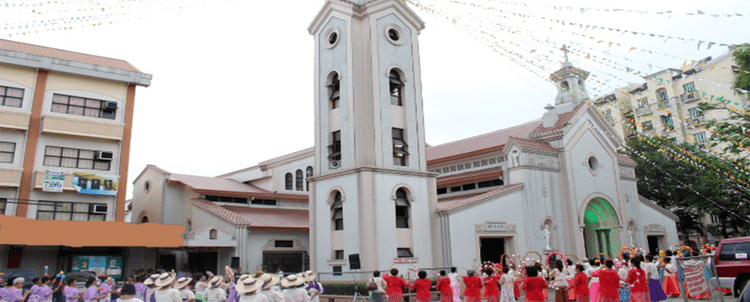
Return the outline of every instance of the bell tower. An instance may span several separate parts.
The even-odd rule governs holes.
[[[564,52],[565,60],[562,65],[562,68],[550,75],[550,79],[554,82],[558,90],[558,94],[555,100],[555,106],[570,103],[576,106],[581,102],[590,99],[586,90],[585,81],[589,74],[589,72],[576,68],[568,60],[568,50],[565,45],[560,49]]]
[[[383,270],[391,266],[395,260],[408,260],[424,267],[434,264],[433,229],[437,203],[434,173],[426,172],[423,109],[419,55],[418,36],[425,23],[401,0],[328,0],[311,24],[308,30],[315,40],[315,175],[311,179],[310,218],[311,266],[321,272],[350,271],[360,264],[362,270]],[[342,276],[342,280],[351,280],[349,276]]]

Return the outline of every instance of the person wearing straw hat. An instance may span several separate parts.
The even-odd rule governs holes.
[[[159,289],[156,290],[154,295],[156,302],[182,302],[181,297],[180,299],[179,291],[175,289],[171,286],[175,279],[175,275],[168,273],[162,273],[154,283]]]
[[[130,284],[124,284],[120,292],[120,297],[115,301],[118,302],[144,302],[140,299],[136,297],[136,289],[134,285]]]
[[[155,291],[159,288],[154,284],[157,279],[158,279],[160,275],[158,274],[152,274],[144,281],[144,285],[147,286],[143,300],[146,302],[156,302],[154,294],[155,294]]]
[[[221,287],[224,280],[224,277],[220,275],[215,275],[209,282],[209,288],[204,291],[204,298],[209,302],[222,302],[226,301],[226,291]]]
[[[284,289],[281,294],[286,302],[309,302],[309,297],[306,290],[304,289],[304,285],[306,280],[303,275],[291,274],[285,278],[281,282],[281,284]]]
[[[320,283],[316,281],[317,274],[311,270],[307,270],[304,274],[306,281],[306,286],[305,288],[308,292],[310,296],[310,302],[319,302],[319,297],[324,291],[323,287]]]
[[[191,292],[188,286],[193,279],[188,277],[179,277],[175,282],[173,288],[178,290],[180,298],[184,302],[193,302],[196,300],[195,295],[192,291]]]
[[[259,291],[259,293],[265,295],[267,298],[268,302],[285,302],[285,300],[278,285],[280,281],[280,277],[275,274],[263,273],[257,278],[265,283]]]
[[[235,287],[236,292],[240,295],[239,302],[269,302],[266,296],[257,292],[263,287],[264,282],[258,279],[253,278],[248,275],[242,276],[247,278],[241,278]]]

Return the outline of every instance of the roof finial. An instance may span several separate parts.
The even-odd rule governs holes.
[[[563,61],[563,66],[572,66],[572,65],[569,61],[568,56],[568,52],[570,51],[564,43],[562,47],[560,50],[563,51],[565,59],[564,63]]]

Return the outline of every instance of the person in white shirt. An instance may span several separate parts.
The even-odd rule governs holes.
[[[179,291],[180,299],[184,302],[193,302],[196,300],[195,295],[189,288],[189,283],[194,279],[186,277],[179,277],[175,282],[173,288]]]
[[[136,293],[136,290],[134,285],[130,284],[124,284],[120,292],[120,297],[115,301],[120,302],[142,302],[144,301],[140,299],[135,297]]]
[[[205,275],[200,275],[196,283],[195,284],[195,292],[198,293],[203,293],[209,286]]]
[[[151,276],[144,281],[144,285],[147,286],[143,299],[143,301],[148,302],[155,302],[155,298],[154,294],[158,287],[154,284],[157,279],[159,278],[159,274],[152,274]]]
[[[309,297],[306,290],[304,288],[305,279],[304,276],[293,274],[291,274],[281,281],[281,284],[284,289],[282,292],[282,295],[286,302],[309,302]]]
[[[658,264],[654,262],[654,258],[653,254],[648,254],[645,256],[646,262],[645,269],[647,276],[649,288],[650,298],[652,302],[657,302],[668,299],[664,291],[660,282],[660,277],[658,269]]]
[[[221,287],[224,280],[224,276],[218,275],[212,278],[209,282],[209,288],[204,291],[204,297],[207,302],[222,302],[226,301],[226,291]]]
[[[263,285],[259,292],[267,297],[268,302],[285,302],[285,300],[281,293],[281,290],[278,285],[280,280],[279,276],[275,274],[264,273],[257,278],[265,283]]]
[[[461,284],[459,278],[460,280],[456,267],[451,267],[451,272],[447,275],[450,280],[450,286],[452,290],[453,296],[453,302],[461,302],[460,289]]]
[[[385,288],[387,285],[386,281],[380,276],[382,274],[378,271],[374,271],[373,276],[368,282],[375,284],[376,288],[371,291],[372,295],[372,300],[376,302],[384,302],[385,298]]]
[[[178,290],[172,288],[172,284],[175,279],[175,275],[168,273],[162,273],[159,277],[154,283],[159,289],[155,293],[155,298],[156,302],[182,302],[180,295]]]
[[[316,279],[317,274],[310,270],[309,270],[304,273],[303,274],[306,280],[306,284],[305,289],[309,292],[310,296],[310,302],[319,302],[320,295],[324,292],[324,288]]]
[[[239,302],[268,302],[268,299],[265,295],[257,293],[262,287],[264,283],[263,281],[247,276],[246,278],[242,278],[238,282],[235,288],[239,296]]]

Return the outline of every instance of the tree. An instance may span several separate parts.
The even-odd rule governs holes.
[[[750,189],[741,185],[736,175],[734,180],[728,178],[725,172],[733,165],[720,158],[702,151],[693,145],[685,143],[676,145],[663,138],[650,138],[639,136],[635,139],[628,141],[630,157],[638,163],[636,170],[637,186],[640,194],[679,216],[678,229],[683,235],[698,233],[705,234],[707,227],[712,226],[712,234],[720,233],[725,237],[729,237],[747,234],[750,221],[747,217],[750,212]],[[704,225],[702,218],[707,214],[717,215],[720,221],[718,225]]]

